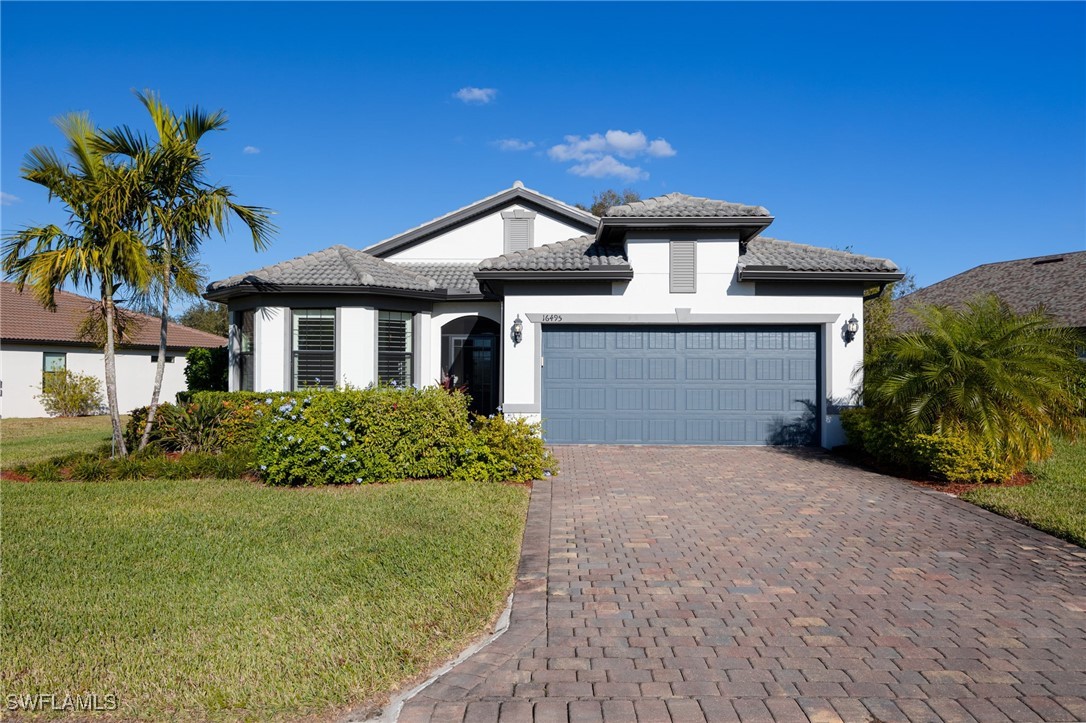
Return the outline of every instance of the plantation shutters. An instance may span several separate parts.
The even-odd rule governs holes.
[[[413,315],[408,312],[380,311],[378,315],[378,382],[406,386],[413,385]]]
[[[335,347],[335,309],[299,309],[292,312],[293,340],[293,390],[311,387],[333,388],[336,382]]]
[[[536,212],[520,209],[506,211],[501,213],[504,223],[504,254],[528,249],[533,246],[534,236],[534,220],[536,216]]]
[[[238,355],[239,375],[239,389],[245,391],[254,391],[254,368],[253,363],[254,341],[254,310],[247,310],[239,313],[237,318],[239,351]]]
[[[670,245],[670,293],[694,293],[696,289],[696,240],[671,240]]]

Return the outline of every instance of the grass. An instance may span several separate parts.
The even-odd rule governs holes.
[[[21,464],[29,464],[47,460],[53,457],[71,453],[92,451],[101,445],[110,443],[112,432],[110,417],[105,416],[63,418],[12,418],[0,420],[0,465],[4,469],[10,469]]]
[[[1025,523],[1086,548],[1086,442],[1073,443],[1057,442],[1054,456],[1045,462],[1030,466],[1029,470],[1036,479],[1029,485],[1013,487],[980,487],[962,495],[963,499],[1000,514]]]
[[[116,693],[119,708],[113,715],[127,719],[267,719],[326,713],[378,696],[451,654],[484,629],[511,590],[528,496],[524,487],[464,482],[408,482],[381,486],[303,489],[266,487],[242,481],[115,481],[36,483],[2,482],[4,575],[0,645],[0,694],[55,693]],[[78,430],[97,443],[100,431]]]

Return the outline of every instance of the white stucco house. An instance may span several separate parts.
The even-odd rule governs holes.
[[[339,245],[210,284],[205,297],[227,303],[231,311],[232,389],[283,390],[347,383],[361,387],[376,382],[427,385],[449,373],[468,388],[475,409],[541,419],[548,443],[756,445],[779,443],[835,445],[843,442],[837,406],[853,389],[852,373],[862,359],[863,290],[903,277],[892,261],[772,239],[762,234],[774,219],[765,208],[673,193],[608,209],[600,218],[519,184],[361,250]]]
[[[13,283],[0,282],[0,417],[47,417],[39,397],[45,373],[63,369],[93,376],[99,380],[104,399],[105,392],[103,351],[80,337],[80,324],[96,300],[68,292],[57,291],[55,312],[45,309],[26,291],[21,294]],[[123,413],[148,403],[152,394],[158,355],[159,319],[141,314],[130,313],[130,343],[118,345],[116,355],[119,407]],[[170,324],[161,399],[173,402],[177,392],[187,389],[184,373],[186,352],[193,347],[222,347],[227,339],[177,324]]]

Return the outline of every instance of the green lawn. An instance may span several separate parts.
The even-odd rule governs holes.
[[[1031,466],[1030,471],[1035,477],[1035,481],[1027,486],[1011,487],[980,487],[963,495],[963,499],[1000,514],[1021,521],[1086,548],[1086,441],[1075,444],[1064,442],[1057,443],[1055,455],[1045,462]]]
[[[30,464],[68,453],[91,451],[101,445],[110,442],[112,434],[111,424],[108,416],[67,418],[12,418],[0,420],[0,466],[6,470],[22,464]]]
[[[414,482],[350,488],[271,488],[244,481],[2,482],[3,583],[0,646],[0,694],[114,692],[119,702],[118,716],[128,719],[244,719],[293,718],[358,704],[429,668],[479,634],[502,606],[513,582],[528,497],[525,487],[461,482]]]

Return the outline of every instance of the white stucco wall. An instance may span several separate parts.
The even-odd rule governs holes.
[[[287,309],[283,307],[259,307],[254,314],[254,391],[281,391],[289,388],[287,376],[288,372],[287,361],[289,353],[289,339],[287,327]]]
[[[518,314],[524,323],[523,341],[516,346],[503,334],[502,360],[504,383],[503,407],[508,411],[539,420],[540,315],[562,315],[564,324],[577,323],[579,315],[608,315],[612,323],[735,323],[750,324],[771,323],[818,324],[822,330],[824,369],[822,396],[837,399],[848,397],[854,387],[850,376],[862,359],[862,298],[859,294],[848,296],[755,296],[755,284],[736,281],[735,264],[738,257],[738,241],[734,237],[700,238],[697,245],[697,289],[695,293],[671,294],[669,279],[669,239],[643,236],[628,240],[628,256],[635,273],[632,281],[612,283],[612,295],[538,295],[520,292],[515,284],[507,284],[502,329],[507,329]],[[822,445],[829,447],[845,442],[837,416],[822,417]],[[861,321],[861,335],[846,346],[840,334],[842,324],[853,314]],[[593,318],[593,324],[609,322]],[[652,315],[672,315],[669,319]]]
[[[367,307],[341,307],[338,314],[339,325],[337,329],[337,348],[339,381],[356,387],[366,387],[376,379],[376,325],[377,313],[375,309]]]
[[[415,261],[476,262],[504,254],[504,223],[500,212],[519,209],[530,210],[520,205],[511,204],[506,207],[459,227],[454,228],[445,233],[386,257],[390,261]],[[539,211],[534,221],[534,246],[556,242],[583,235],[583,231]]]
[[[67,354],[66,367],[69,371],[94,376],[100,380],[103,402],[105,406],[104,356],[101,351],[78,346],[36,346],[5,343],[0,351],[0,377],[3,381],[3,392],[0,398],[0,416],[7,418],[48,416],[37,397],[41,391],[43,352],[63,352]],[[156,366],[150,359],[158,351],[144,350],[118,350],[116,357],[118,398],[119,407],[122,413],[149,403],[153,390]],[[187,389],[184,376],[185,360],[183,351],[170,351],[167,356],[175,360],[166,363],[160,400],[173,403],[177,392]]]

